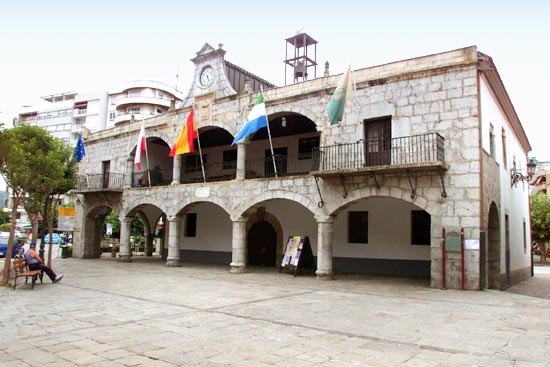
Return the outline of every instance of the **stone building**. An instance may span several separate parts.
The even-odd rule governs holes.
[[[73,256],[91,258],[100,256],[101,219],[111,209],[119,213],[121,224],[119,260],[131,261],[129,233],[132,218],[139,212],[145,223],[146,253],[150,253],[157,224],[165,223],[160,253],[167,266],[180,266],[188,261],[227,264],[231,273],[245,272],[248,266],[266,266],[278,269],[289,236],[308,236],[315,257],[317,278],[329,279],[341,272],[354,272],[429,277],[432,287],[478,290],[486,288],[503,289],[531,276],[528,189],[526,181],[511,182],[510,169],[525,167],[530,144],[491,58],[472,47],[354,70],[355,96],[347,102],[342,122],[330,126],[325,108],[342,75],[329,75],[278,87],[225,60],[225,50],[205,44],[193,60],[196,73],[183,107],[144,120],[148,158],[143,154],[141,172],[133,164],[140,123],[132,123],[90,134],[85,140],[86,154],[78,170],[82,172],[76,192],[78,200]],[[274,154],[273,158],[266,128],[257,132],[249,142],[231,146],[232,140],[244,123],[260,88],[264,91]],[[201,149],[191,153],[171,158],[168,154],[191,110],[194,105]]]

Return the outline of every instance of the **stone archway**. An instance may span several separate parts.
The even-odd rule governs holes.
[[[274,234],[275,248],[274,254],[275,256],[275,262],[274,266],[281,262],[283,254],[283,233],[281,225],[275,216],[265,211],[265,207],[259,207],[256,212],[249,217],[246,227],[247,238],[249,241],[251,233],[254,235],[254,231],[266,230],[269,232],[269,227],[271,227],[274,233],[268,233],[267,238],[271,238]],[[247,243],[249,255],[250,253],[250,248],[251,244]],[[273,239],[268,239],[268,241],[273,241]]]
[[[496,205],[493,201],[490,206],[488,222],[487,266],[488,270],[487,275],[488,280],[487,283],[489,289],[500,289],[500,258],[501,256],[500,223],[498,210]]]

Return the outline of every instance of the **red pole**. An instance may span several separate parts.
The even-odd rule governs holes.
[[[443,226],[442,231],[442,257],[442,289],[445,289],[446,287],[446,273],[445,268],[446,270],[445,250],[445,229]]]
[[[465,288],[465,271],[464,267],[465,265],[465,261],[464,254],[465,256],[464,249],[464,230],[465,229],[461,228],[461,264],[462,262],[461,271],[461,289],[464,290]]]

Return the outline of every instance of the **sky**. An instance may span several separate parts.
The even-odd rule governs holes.
[[[349,63],[354,68],[363,68],[475,45],[482,52],[492,57],[534,150],[529,153],[540,161],[550,161],[548,102],[550,83],[550,2],[526,0],[401,1],[298,1],[279,0],[274,2],[213,0],[207,1],[111,1],[97,0],[92,2],[27,0],[4,2],[0,5],[0,122],[10,122],[21,106],[39,104],[41,96],[70,91],[83,93],[114,89],[132,80],[156,80],[174,86],[186,95],[195,69],[191,60],[206,42],[216,48],[221,43],[229,61],[279,86],[285,84],[286,39],[304,31],[317,41],[317,77],[322,76],[325,62],[329,62],[331,75],[343,73]]]

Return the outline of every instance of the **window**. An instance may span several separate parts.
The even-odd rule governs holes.
[[[116,112],[112,111],[110,112],[109,113],[109,120],[112,121],[115,119],[115,113]]]
[[[188,173],[198,172],[202,172],[201,162],[200,155],[187,155],[185,158],[185,172]],[[206,168],[207,159],[207,156],[203,154],[203,161]]]
[[[222,168],[225,169],[236,169],[237,163],[237,150],[235,149],[233,150],[228,150],[223,152],[223,164]]]
[[[197,213],[188,213],[186,214],[185,233],[185,237],[196,237]]]
[[[136,114],[140,112],[140,108],[138,107],[130,107],[127,109],[127,113],[132,114]]]
[[[526,254],[527,252],[527,227],[525,225],[525,217],[523,220],[523,253]]]
[[[502,151],[503,157],[502,157],[504,169],[507,169],[507,156],[506,133],[504,129],[502,131],[502,147],[503,153]]]
[[[299,152],[298,159],[300,160],[311,159],[312,157],[312,152],[314,148],[318,148],[320,144],[320,138],[318,137],[310,137],[312,138],[308,138],[300,139],[299,141],[298,154]]]
[[[490,156],[494,158],[496,158],[495,155],[495,137],[494,128],[492,124],[491,123],[489,134],[490,134],[489,138],[490,150]]]
[[[368,243],[368,212],[358,211],[349,212],[348,213],[348,243]]]
[[[158,114],[162,114],[163,113],[162,110],[163,109],[157,108],[156,109],[156,113]]]
[[[426,211],[422,210],[412,210],[411,213],[411,245],[430,245],[431,235],[431,217]]]

